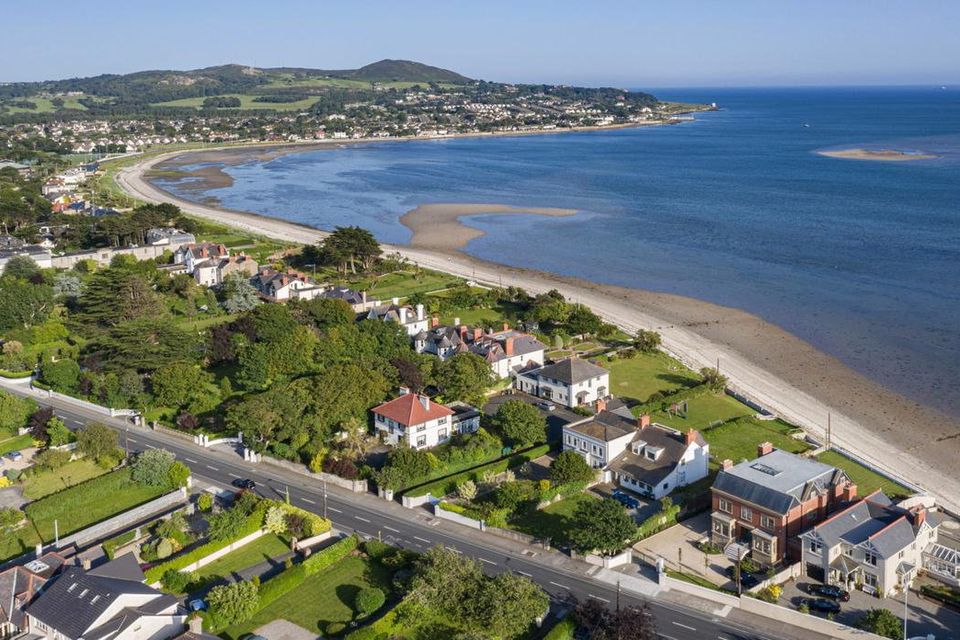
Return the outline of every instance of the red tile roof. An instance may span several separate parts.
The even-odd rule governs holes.
[[[417,425],[446,416],[453,415],[453,411],[440,403],[434,402],[425,396],[409,393],[373,408],[373,412],[391,419],[405,426]],[[430,409],[425,408],[421,399],[425,399]]]

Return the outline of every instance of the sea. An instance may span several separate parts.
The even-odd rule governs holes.
[[[215,197],[223,206],[274,216],[323,228],[354,224],[369,228],[383,242],[406,243],[411,234],[397,219],[420,203],[486,203],[577,209],[573,218],[482,216],[467,221],[487,234],[471,242],[465,251],[479,258],[612,284],[678,294],[746,310],[780,326],[878,382],[924,404],[960,417],[960,148],[960,86],[848,88],[712,88],[651,90],[663,100],[717,104],[718,110],[696,114],[693,121],[667,126],[527,136],[374,143],[295,153],[268,160],[221,166],[233,179],[233,186],[203,191],[181,181],[157,181],[159,185],[184,198],[200,201]],[[895,149],[936,155],[935,159],[889,162],[828,158],[816,152],[840,148]]]

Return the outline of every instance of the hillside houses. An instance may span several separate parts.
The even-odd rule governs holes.
[[[489,365],[498,378],[506,378],[517,373],[522,368],[543,365],[544,360],[545,346],[533,336],[511,329],[506,324],[501,331],[494,332],[486,331],[480,327],[469,327],[455,322],[455,326],[441,326],[436,321],[430,328],[413,335],[414,349],[419,353],[430,353],[442,359],[447,359],[459,353],[473,353],[483,358]]]

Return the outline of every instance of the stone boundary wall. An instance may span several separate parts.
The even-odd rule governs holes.
[[[188,493],[186,488],[182,488],[166,494],[146,503],[74,533],[61,538],[56,546],[59,549],[75,544],[81,546],[100,540],[117,530],[124,528],[167,510],[173,506],[187,501]]]
[[[125,416],[132,416],[137,415],[137,411],[130,409],[117,409],[106,407],[57,392],[36,387],[31,384],[31,389],[41,397],[54,398],[76,406],[92,410],[110,417]]]
[[[451,521],[477,530],[484,531],[485,529],[485,525],[483,521],[473,519],[460,514],[444,510],[438,505],[434,505],[433,509],[434,515],[438,518]]]
[[[190,564],[185,567],[178,569],[181,573],[195,571],[219,559],[233,551],[238,549],[258,539],[267,533],[265,529],[260,529],[220,549],[209,554]]]
[[[326,473],[315,473],[308,470],[305,466],[287,461],[278,459],[268,456],[262,456],[262,463],[271,465],[291,471],[310,478],[317,481],[324,481],[338,487],[343,488],[355,493],[366,493],[368,488],[366,479],[352,480],[345,479],[338,476]]]
[[[329,539],[333,536],[332,530],[320,534],[312,537],[297,541],[295,546],[298,551],[305,550]]]
[[[404,495],[401,499],[402,506],[409,508],[418,508],[429,503],[435,503],[439,501],[429,493],[427,495],[412,497]]]

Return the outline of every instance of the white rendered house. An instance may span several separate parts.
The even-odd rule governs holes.
[[[572,408],[584,405],[592,405],[598,401],[606,399],[609,395],[609,372],[604,368],[578,358],[571,358],[521,372],[516,377],[516,387],[521,391]]]

